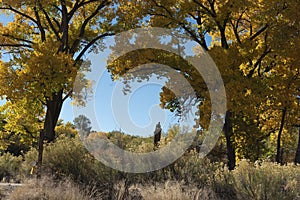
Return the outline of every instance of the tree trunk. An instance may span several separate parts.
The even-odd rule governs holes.
[[[62,89],[61,91],[52,95],[52,99],[48,100],[47,103],[47,107],[46,116],[44,124],[45,138],[48,142],[53,142],[55,139],[55,128],[62,108],[63,102],[62,94],[63,95]]]
[[[47,107],[46,116],[44,124],[44,129],[40,131],[39,142],[38,156],[37,169],[37,178],[41,178],[42,170],[43,152],[43,148],[44,140],[46,140],[49,142],[53,142],[55,139],[55,127],[57,123],[62,107],[63,103],[63,99],[62,97],[63,93],[62,89],[61,91],[52,95],[52,99],[48,100],[46,105]]]
[[[38,154],[37,169],[37,177],[38,179],[41,178],[42,168],[43,152],[44,135],[44,131],[42,130],[41,129],[39,137],[38,150]]]
[[[300,126],[299,124],[298,131],[299,132],[298,135],[299,135],[298,138],[298,145],[295,158],[295,164],[300,164]]]
[[[235,151],[233,146],[232,144],[231,137],[233,134],[232,122],[231,121],[232,115],[231,111],[227,111],[226,114],[225,118],[225,122],[223,130],[225,135],[226,140],[227,154],[228,160],[228,164],[229,170],[234,170],[234,169],[236,165],[235,155]]]
[[[283,162],[282,156],[283,152],[281,148],[281,137],[285,121],[286,111],[287,113],[287,107],[284,107],[283,111],[282,109],[282,115],[280,127],[278,134],[277,143],[277,147],[276,162],[282,164]]]

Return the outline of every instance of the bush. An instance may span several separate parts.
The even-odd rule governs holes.
[[[99,188],[98,192],[102,194],[102,196],[107,198],[115,193],[114,184],[119,181],[120,177],[118,172],[107,167],[102,164],[91,156],[86,150],[78,137],[70,138],[63,136],[57,138],[56,143],[47,144],[44,149],[43,164],[43,175],[48,176],[49,174],[58,180],[62,180],[66,177],[69,177],[77,183],[83,185],[87,186],[91,185],[93,187]],[[30,163],[37,159],[37,150],[32,148],[25,156],[25,161],[23,164],[23,169],[29,170],[31,167]]]
[[[275,200],[287,200],[300,199],[300,167],[293,165],[281,166],[277,164],[273,163],[266,162],[258,163],[253,164],[246,161],[241,161],[237,169],[233,171],[234,185],[239,199],[260,200],[270,199]]]
[[[130,174],[116,171],[105,166],[92,157],[80,141],[78,137],[70,138],[64,136],[60,136],[55,143],[47,144],[45,146],[43,165],[44,176],[53,176],[54,180],[50,181],[52,185],[49,191],[59,193],[64,184],[69,185],[70,194],[80,194],[84,191],[90,191],[88,196],[91,198],[99,197],[100,193],[102,199],[122,199],[130,197],[130,191],[136,191],[136,195],[142,194],[144,199],[152,198],[176,199],[175,194],[184,199],[226,199],[230,200],[243,199],[257,200],[274,199],[286,200],[300,199],[300,166],[291,165],[281,166],[274,163],[266,162],[261,162],[253,163],[246,161],[241,161],[234,171],[228,171],[224,163],[211,162],[208,158],[200,159],[198,153],[193,151],[188,152],[172,164],[163,169],[152,172],[140,174]],[[0,177],[17,177],[28,176],[31,169],[33,161],[37,160],[37,150],[31,149],[25,156],[23,162],[21,157],[15,157],[10,154],[5,154],[0,157]],[[132,190],[133,185],[139,185],[143,190]],[[69,183],[63,182],[68,176]],[[38,184],[35,189],[42,187]],[[84,188],[79,189],[79,185]],[[37,195],[43,195],[38,192]]]
[[[9,153],[4,153],[4,154],[0,156],[0,180],[1,180],[5,182],[9,182],[13,180],[10,179],[14,179],[14,181],[20,181],[20,173],[22,170],[20,166],[21,166],[22,161],[22,157],[20,156],[16,157]]]

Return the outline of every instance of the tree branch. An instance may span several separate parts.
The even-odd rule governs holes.
[[[215,13],[214,13],[206,7],[201,3],[195,0],[193,0],[194,3],[198,5],[208,13],[206,14],[208,14],[214,17],[216,16]]]
[[[51,29],[54,33],[58,41],[59,41],[61,40],[59,36],[58,32],[55,28],[49,16],[43,7],[40,1],[38,1],[39,6],[45,16],[47,21],[50,26]]]
[[[20,38],[18,38],[12,35],[6,34],[2,34],[2,36],[11,38],[18,41],[26,42],[32,44],[34,44],[32,41]]]
[[[37,21],[35,19],[24,13],[22,13],[22,12],[15,9],[11,6],[7,7],[0,7],[0,10],[9,10],[26,18],[30,20],[36,24],[37,24]]]
[[[31,45],[23,44],[0,44],[0,47],[23,47],[32,48],[32,46]]]
[[[68,16],[68,12],[65,0],[60,0],[62,9],[62,19],[60,29],[59,31],[62,32],[62,37],[61,39],[62,43],[60,47],[59,51],[64,51],[65,49],[69,49],[68,42],[69,36],[68,38],[69,32],[69,26],[68,28],[69,20],[70,20]]]
[[[74,53],[76,48],[77,48],[80,42],[80,41],[83,37],[84,36],[86,27],[91,20],[97,15],[100,10],[110,3],[109,1],[105,0],[95,9],[95,10],[90,16],[85,19],[80,29],[80,32],[78,38],[74,41],[70,51],[72,53]]]
[[[105,33],[101,35],[100,35],[89,42],[79,54],[76,58],[75,61],[78,62],[90,47],[93,45],[99,40],[103,38],[108,36],[112,36],[116,34],[114,33]]]
[[[70,97],[73,92],[73,90],[71,90],[63,97],[62,102],[63,102],[68,98]]]
[[[40,17],[36,7],[34,7],[34,12],[36,17],[37,23],[37,25],[41,33],[41,36],[43,43],[46,39],[46,34],[44,29],[41,23]]]
[[[268,24],[267,24],[263,27],[253,35],[250,37],[250,40],[253,40],[261,34],[268,28]]]

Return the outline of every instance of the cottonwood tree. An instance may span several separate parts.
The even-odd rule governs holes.
[[[90,51],[97,51],[101,49],[101,43],[102,39],[124,29],[131,26],[129,25],[135,21],[126,22],[122,17],[118,17],[118,14],[122,13],[121,5],[118,1],[106,0],[48,0],[44,1],[38,0],[31,0],[27,1],[17,0],[0,0],[0,7],[1,14],[9,15],[14,18],[6,24],[0,23],[0,46],[1,50],[0,71],[0,95],[8,101],[16,102],[23,98],[38,101],[45,110],[45,116],[43,129],[40,133],[40,143],[39,147],[42,152],[44,137],[49,143],[55,140],[55,127],[59,117],[63,104],[67,98],[74,97],[73,87],[73,83],[78,71],[84,60],[84,55]],[[90,83],[87,81],[82,81],[84,87]],[[39,164],[41,164],[42,157],[40,152],[39,160]],[[83,97],[83,95],[77,94],[76,97]]]
[[[226,139],[229,169],[234,169],[236,162],[236,157],[257,159],[261,153],[262,141],[268,139],[271,134],[278,133],[278,139],[282,131],[280,119],[271,117],[274,104],[278,105],[279,96],[283,99],[289,97],[289,99],[297,93],[296,86],[299,79],[299,66],[294,55],[298,48],[294,51],[290,49],[291,44],[294,48],[298,42],[298,22],[287,15],[296,16],[295,9],[298,5],[296,1],[250,1],[246,0],[240,1],[199,0],[183,1],[167,0],[169,1],[148,0],[150,1],[130,1],[143,7],[144,16],[149,16],[148,25],[184,30],[190,37],[209,53],[216,63],[222,75],[227,93],[227,109],[223,131]],[[202,128],[206,129],[211,118],[210,109],[210,98],[203,80],[199,74],[193,73],[190,66],[181,62],[174,64],[176,60],[173,55],[173,62],[171,66],[185,76],[196,91],[198,102],[200,102],[200,117],[199,122]],[[167,58],[162,52],[154,53],[149,50],[144,50],[144,58],[136,53],[132,55],[133,59],[129,63],[127,58],[122,62],[110,66],[110,72],[117,77],[125,73],[138,63],[143,64],[149,61],[159,61],[165,65]],[[164,87],[161,96],[162,107],[180,112],[179,104],[173,92]],[[288,86],[282,86],[287,80],[291,80],[289,90],[285,90]],[[279,126],[273,122],[271,126],[266,118],[273,118]],[[282,60],[290,60],[291,64],[286,66]],[[212,42],[207,41],[207,35],[212,36]],[[253,151],[253,147],[257,147],[252,156],[247,153]],[[291,105],[294,100],[287,100]],[[283,78],[283,82],[279,81],[279,77]],[[277,103],[272,104],[275,98]],[[288,41],[285,36],[289,37]],[[285,94],[280,91],[285,91]]]
[[[165,18],[170,27],[171,22],[176,23],[189,34],[193,38],[198,39],[199,43],[204,49],[207,48],[204,35],[207,33],[212,36],[212,44],[208,49],[220,70],[224,80],[227,93],[228,110],[225,120],[224,132],[227,141],[227,145],[229,162],[229,168],[234,168],[234,154],[229,141],[233,139],[236,148],[245,152],[245,148],[250,144],[248,151],[254,151],[253,146],[259,147],[261,140],[267,139],[270,134],[274,133],[278,133],[278,141],[277,146],[280,147],[280,135],[282,132],[286,110],[285,106],[282,107],[282,119],[276,120],[281,125],[262,131],[260,127],[264,125],[260,119],[261,114],[275,108],[264,108],[266,101],[276,98],[277,105],[286,105],[291,108],[290,119],[296,116],[291,112],[296,100],[295,96],[299,93],[299,64],[294,52],[299,52],[299,48],[294,46],[299,43],[299,24],[296,13],[297,1],[292,1],[288,2],[280,1],[241,1],[237,2],[229,1],[202,1],[194,0],[193,3],[185,1],[181,4],[172,3],[171,7],[167,7],[162,4],[155,2],[160,12],[155,11],[152,15]],[[241,132],[247,133],[248,141]],[[160,24],[160,20],[153,21]],[[282,99],[282,103],[278,102]]]

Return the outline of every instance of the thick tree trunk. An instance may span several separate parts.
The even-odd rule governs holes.
[[[284,107],[283,111],[282,109],[282,115],[280,127],[278,134],[277,143],[277,147],[276,162],[281,164],[283,163],[283,159],[282,154],[283,156],[283,150],[281,148],[281,137],[285,122],[285,118],[287,110],[287,107]]]
[[[236,165],[235,152],[234,148],[232,144],[231,137],[233,134],[232,122],[231,121],[232,113],[229,111],[226,112],[224,128],[223,130],[225,135],[226,140],[227,154],[228,160],[228,164],[229,170],[234,170],[234,169]]]
[[[47,103],[47,107],[46,116],[44,124],[44,129],[40,131],[39,142],[38,156],[37,169],[37,178],[40,178],[42,173],[43,152],[43,148],[44,140],[46,140],[49,142],[53,142],[55,139],[55,127],[57,123],[62,107],[63,103],[63,99],[62,97],[63,93],[62,89],[61,91],[52,95],[52,99],[48,100]]]
[[[298,138],[298,145],[295,157],[295,164],[300,164],[300,126],[299,124],[298,131],[299,132],[298,135],[299,135]]]
[[[62,107],[63,103],[62,92],[61,90],[60,92],[53,94],[51,99],[47,101],[47,107],[46,116],[44,124],[45,140],[47,140],[49,142],[53,142],[55,139],[55,127],[57,123]]]

